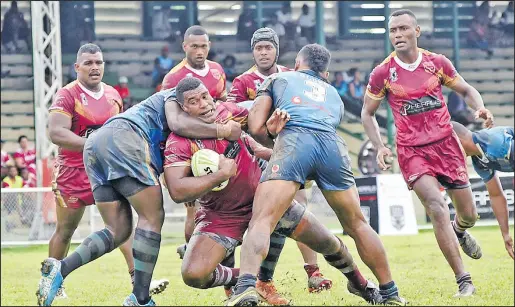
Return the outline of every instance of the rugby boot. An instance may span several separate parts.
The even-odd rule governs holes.
[[[246,290],[239,294],[236,294],[233,292],[229,299],[225,302],[225,306],[257,306],[259,302],[260,298],[259,300],[260,295],[256,290],[256,288],[252,287],[248,287]]]
[[[332,286],[332,281],[324,277],[322,273],[320,271],[318,267],[309,277],[308,282],[308,290],[310,293],[323,291],[324,290],[329,290]]]
[[[462,249],[465,254],[473,259],[480,259],[482,256],[482,251],[480,246],[476,239],[466,231],[465,231],[460,239],[458,236],[458,241]]]
[[[369,281],[367,281],[367,283],[366,287],[362,289],[358,289],[358,288],[354,286],[354,284],[349,281],[347,283],[347,288],[350,293],[360,297],[370,304],[375,305],[381,303],[383,299],[379,292],[379,288],[373,282]]]
[[[63,282],[63,278],[61,272],[61,263],[59,260],[52,258],[46,258],[42,263],[41,274],[41,278],[39,284],[39,288],[36,293],[38,306],[50,306],[55,298]]]
[[[150,284],[149,290],[150,296],[162,293],[166,289],[169,284],[169,280],[165,279],[161,279],[157,280],[152,280]]]
[[[143,305],[140,304],[137,300],[137,299],[133,293],[132,293],[124,300],[123,305],[124,306],[156,306],[155,302],[151,299],[150,298],[149,302]]]
[[[256,285],[256,291],[260,296],[260,300],[274,306],[282,306],[289,305],[289,300],[283,297],[278,293],[272,280],[264,282],[264,281],[257,280]]]

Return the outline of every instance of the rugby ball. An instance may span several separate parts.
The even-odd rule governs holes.
[[[204,176],[218,171],[219,159],[219,154],[213,150],[207,149],[201,149],[195,153],[192,157],[191,164],[191,168],[194,176],[197,177]],[[230,180],[226,180],[216,187],[211,190],[214,191],[219,191],[225,188]]]

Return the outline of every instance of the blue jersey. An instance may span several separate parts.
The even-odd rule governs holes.
[[[141,132],[148,142],[151,153],[155,160],[156,165],[161,171],[162,165],[163,153],[167,137],[170,133],[165,114],[165,102],[171,98],[175,98],[175,88],[161,91],[154,94],[140,103],[132,107],[124,113],[121,113],[109,119],[104,125],[117,119],[124,119],[132,123],[139,128]]]
[[[476,156],[472,156],[472,163],[474,168],[483,181],[486,182],[490,180],[494,175],[495,171],[508,172],[514,172],[514,129],[511,127],[496,127],[489,129],[485,129],[472,133],[473,141],[482,153],[482,157]]]
[[[285,125],[285,130],[335,132],[340,123],[344,113],[344,108],[343,103],[336,89],[330,84],[316,73],[309,70],[299,71],[281,72],[268,77],[263,83],[256,96],[265,95],[272,97],[274,109],[279,108],[287,111],[290,115],[290,121]]]

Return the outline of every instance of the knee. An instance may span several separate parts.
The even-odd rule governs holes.
[[[114,226],[108,225],[106,225],[106,229],[110,232],[112,236],[114,241],[114,245],[117,247],[121,245],[127,241],[130,237],[132,233],[132,223],[127,224]]]
[[[75,229],[73,226],[64,224],[65,225],[59,225],[61,224],[57,223],[56,228],[54,235],[55,236],[59,237],[60,240],[65,243],[69,243],[70,242],[75,231]]]
[[[470,228],[474,226],[477,220],[477,214],[474,209],[474,212],[469,213],[465,214],[461,214],[457,215],[457,218],[460,226],[467,228]]]
[[[357,233],[364,227],[368,227],[369,226],[364,217],[363,214],[356,214],[354,215],[346,218],[346,222],[342,225],[345,231],[351,238],[355,238]]]
[[[205,274],[201,268],[199,268],[189,265],[182,267],[181,272],[184,283],[189,286],[194,288],[203,289],[207,288],[208,278],[207,278],[209,274]]]
[[[448,213],[448,209],[446,204],[444,200],[442,199],[436,198],[432,198],[425,201],[425,204],[428,215],[433,219],[437,219],[445,218],[446,214]]]

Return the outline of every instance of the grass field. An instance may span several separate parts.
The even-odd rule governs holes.
[[[471,273],[478,291],[474,298],[460,299],[451,298],[457,289],[453,274],[438,248],[432,231],[425,231],[416,236],[394,237],[382,237],[387,250],[394,278],[400,288],[401,294],[413,305],[453,305],[514,306],[514,263],[506,252],[498,228],[492,227],[475,229],[471,232],[481,243],[483,250],[483,257],[479,260],[473,260],[464,255],[465,265]],[[118,250],[76,271],[67,278],[65,283],[68,299],[55,301],[54,306],[101,305],[120,305],[131,290],[129,277],[123,257]],[[324,274],[333,280],[333,288],[329,291],[319,294],[308,294],[306,276],[302,268],[303,262],[300,253],[292,241],[288,240],[278,265],[275,278],[278,289],[293,300],[292,305],[367,305],[358,298],[348,293],[344,276],[327,264],[323,258],[319,256],[320,265]],[[1,305],[36,305],[35,292],[38,284],[40,263],[47,254],[46,246],[1,249]],[[180,242],[163,244],[154,276],[158,278],[166,277],[172,282],[166,293],[153,297],[158,305],[196,305],[203,306],[223,304],[224,296],[222,288],[199,290],[190,288],[183,283],[180,274],[180,261],[174,249]],[[359,266],[367,277],[372,277],[371,273],[359,259],[353,241],[348,237],[343,237],[344,242],[348,244]]]

